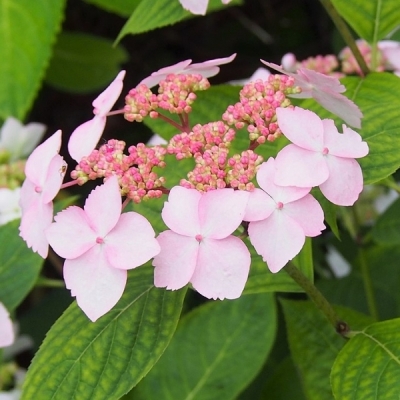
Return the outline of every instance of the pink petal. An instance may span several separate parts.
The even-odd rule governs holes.
[[[297,75],[296,79],[304,85],[310,86],[315,90],[322,91],[330,93],[342,93],[346,91],[345,86],[341,84],[338,78],[332,76],[326,75],[316,71],[305,68],[299,68],[297,71]],[[294,83],[297,85],[297,82]]]
[[[206,78],[214,76],[219,73],[220,69],[218,66],[232,62],[236,56],[236,52],[230,56],[222,58],[215,59],[199,63],[192,64],[185,69],[185,72],[190,73],[198,73],[202,75],[202,76]]]
[[[276,207],[276,202],[282,202],[283,204],[294,201],[303,197],[311,191],[311,187],[302,188],[291,186],[279,186],[274,183],[275,173],[276,168],[275,165],[275,161],[271,156],[265,163],[261,164],[260,169],[258,170],[256,178],[259,185],[274,201]]]
[[[41,193],[35,190],[36,186],[36,185],[27,178],[23,183],[21,188],[19,205],[20,205],[22,212],[23,213],[27,211],[33,204],[38,202],[42,202],[41,197]]]
[[[19,226],[20,235],[26,242],[29,248],[38,253],[42,258],[46,258],[48,254],[48,248],[49,244],[45,235],[45,230],[49,227],[52,222],[53,214],[53,203],[51,202],[44,205],[38,198],[38,200],[30,204],[30,207],[24,210],[22,215],[20,227]]]
[[[145,263],[155,256],[160,252],[160,246],[158,242],[155,238],[155,233],[148,220],[138,213],[133,212],[129,212],[121,215],[120,219],[115,227],[107,236],[105,240],[105,252],[110,263],[113,267],[123,269],[130,269],[135,268]]]
[[[162,217],[165,223],[170,229],[179,234],[193,237],[200,232],[200,225],[198,211],[199,204],[202,194],[194,189],[189,189],[178,186],[172,188],[168,196],[168,200],[164,205],[162,212]]]
[[[343,125],[343,134],[339,133],[334,124],[333,120],[322,120],[324,127],[324,144],[329,150],[329,154],[341,157],[352,158],[357,158],[366,156],[369,151],[368,144],[362,140],[362,137],[358,133]]]
[[[28,179],[37,185],[41,187],[46,180],[49,166],[54,156],[59,152],[61,145],[61,130],[58,130],[50,137],[44,142],[35,149],[32,153],[27,160],[25,167],[25,173]]]
[[[12,321],[7,310],[1,302],[0,304],[0,348],[6,347],[11,345],[14,341],[15,337],[13,327]]]
[[[94,118],[82,124],[75,129],[70,138],[68,144],[68,150],[70,155],[73,159],[79,163],[83,157],[88,156],[95,148],[104,130],[106,122],[106,117],[100,116],[95,116]]]
[[[125,70],[119,72],[117,76],[111,84],[92,102],[94,109],[94,114],[98,116],[105,117],[106,115],[112,108],[119,97],[123,88],[123,80],[125,76]]]
[[[289,203],[284,205],[284,207],[282,210],[285,214],[293,219],[300,225],[303,230],[305,235],[309,237],[314,237],[320,235],[322,230],[326,228],[323,222],[324,220],[324,214],[320,204],[316,201],[314,197],[310,195],[306,195],[306,196],[294,202]]]
[[[200,15],[205,15],[207,10],[208,2],[208,0],[179,0],[183,8],[193,14]]]
[[[400,43],[396,41],[385,40],[378,42],[378,47],[381,51],[383,55],[386,59],[386,69],[400,70]]]
[[[329,170],[329,179],[320,186],[321,191],[328,200],[335,204],[343,206],[350,206],[354,204],[363,188],[363,177],[361,168],[355,159],[342,158],[333,156],[327,156],[327,163]]]
[[[55,217],[55,222],[48,227],[45,232],[46,237],[49,243],[57,254],[63,258],[74,259],[80,256],[91,248],[96,245],[96,239],[98,235],[94,232],[90,225],[90,223],[83,209],[76,206],[72,206],[60,212]]]
[[[95,231],[98,236],[105,237],[116,225],[120,217],[122,207],[121,200],[120,187],[116,176],[112,176],[102,185],[96,187],[89,195],[85,202],[84,209],[93,231]]]
[[[67,288],[71,290],[71,295],[76,297],[78,305],[90,319],[94,322],[113,308],[122,296],[126,284],[127,276],[126,270],[115,269],[109,265],[102,250],[102,246],[96,246],[77,258],[72,260],[66,260],[64,266],[64,277]]]
[[[47,175],[46,179],[44,183],[42,194],[42,202],[46,204],[53,200],[56,196],[60,190],[66,171],[66,167],[67,165],[63,159],[64,158],[57,153],[53,158],[49,166]]]
[[[153,266],[155,266],[154,277],[154,285],[157,287],[165,287],[168,289],[176,290],[181,288],[188,284],[192,276],[196,266],[199,248],[199,244],[196,239],[189,237],[180,235],[170,231],[164,231],[156,238],[161,247],[160,253],[156,255],[153,261]]]
[[[276,168],[274,181],[276,185],[287,186],[293,186],[309,188],[310,187],[319,185],[328,179],[329,175],[329,171],[326,162],[326,158],[321,153],[305,150],[292,144],[290,144],[282,149],[278,154],[275,160],[275,166]]]
[[[208,239],[203,240],[200,245],[196,269],[191,280],[192,285],[199,293],[208,298],[219,299],[237,299],[242,293],[248,276],[251,260],[249,251],[244,243],[238,237],[230,236],[222,240]]]
[[[249,192],[230,189],[219,189],[210,191],[203,194],[200,200],[198,210],[201,228],[201,234],[205,237],[217,239],[221,239],[227,237],[235,231],[243,220],[249,196]]]
[[[278,124],[283,133],[291,142],[304,149],[315,151],[321,151],[323,148],[324,133],[322,121],[314,112],[297,107],[293,108],[280,108],[282,107],[276,109],[277,119],[278,117]]]
[[[258,254],[262,256],[264,261],[266,261],[271,272],[275,273],[282,269],[288,261],[292,259],[299,253],[305,242],[305,235],[300,225],[290,217],[277,210],[268,218],[262,221],[250,222],[248,230],[250,240]]]
[[[246,208],[245,214],[243,217],[243,221],[256,221],[265,219],[270,216],[272,212],[276,209],[276,204],[274,200],[266,193],[262,190],[257,188],[249,194],[249,199]]]

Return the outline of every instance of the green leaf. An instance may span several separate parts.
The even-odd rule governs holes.
[[[51,329],[31,364],[26,379],[22,399],[61,400],[76,398],[82,400],[111,400],[118,399],[127,392],[143,378],[157,361],[167,346],[176,328],[186,290],[170,291],[154,288],[153,283],[153,267],[141,267],[129,272],[128,283],[123,296],[114,308],[94,323],[89,320],[74,302]]]
[[[58,89],[75,93],[85,93],[92,92],[105,87],[113,80],[121,68],[120,64],[128,60],[128,54],[122,46],[112,47],[112,41],[92,35],[81,33],[63,32],[58,38],[46,77],[46,82]]]
[[[169,347],[153,369],[138,387],[139,397],[147,400],[170,399],[222,400],[235,398],[257,374],[268,355],[274,340],[276,328],[276,314],[274,298],[271,293],[245,296],[235,300],[213,301],[195,309],[183,318]]]
[[[398,199],[378,218],[371,232],[372,236],[377,242],[388,245],[392,245],[400,243],[400,199]]]
[[[32,0],[0,0],[0,57],[1,61],[0,68],[0,118],[5,119],[11,115],[23,121],[38,91],[51,55],[51,49],[61,25],[65,0]]]
[[[311,301],[304,301],[281,300],[287,327],[288,337],[291,353],[295,364],[299,369],[303,385],[304,391],[308,400],[332,400],[332,392],[329,380],[330,371],[337,355],[346,342],[344,338],[339,335],[321,312]],[[353,329],[361,329],[373,322],[370,318],[364,315],[343,307],[335,307],[336,312]]]
[[[37,254],[27,247],[26,243],[19,236],[19,229],[20,220],[14,220],[5,225],[0,226],[0,260],[0,301],[6,306],[8,310],[12,310],[18,306],[24,299],[33,287],[37,279],[43,263],[43,259]]]
[[[134,11],[141,1],[142,0],[112,0],[114,1],[106,0],[84,0],[88,3],[95,5],[100,8],[104,9],[106,11],[114,13],[122,17],[129,17]]]
[[[142,0],[122,29],[116,40],[118,43],[126,34],[137,34],[146,32],[158,28],[174,24],[184,19],[193,17],[195,16],[184,9],[178,0]],[[208,7],[208,13],[228,7],[220,2],[222,0],[210,0]],[[241,0],[232,0],[230,5],[241,4]]]
[[[378,400],[382,399],[389,400],[400,399],[400,387],[399,383],[400,369],[400,319],[386,321],[375,323],[363,330],[355,334],[340,352],[333,366],[331,376],[332,389],[336,398],[342,400]]]
[[[383,38],[399,25],[400,17],[400,9],[398,0],[332,0],[333,4],[341,15],[358,34],[362,38],[366,40],[370,43],[374,43]]]

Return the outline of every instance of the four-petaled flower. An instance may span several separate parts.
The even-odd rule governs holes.
[[[236,53],[235,53],[228,57],[215,59],[199,63],[192,64],[192,60],[189,59],[167,67],[165,67],[153,73],[148,77],[142,80],[139,84],[144,84],[148,87],[151,88],[157,85],[160,81],[165,79],[169,74],[199,74],[205,78],[211,77],[217,75],[220,70],[219,65],[226,64],[232,61],[236,57]]]
[[[6,347],[11,345],[14,341],[15,337],[13,327],[13,325],[8,312],[4,306],[0,301],[0,348]]]
[[[339,133],[332,120],[328,119],[321,120],[316,114],[309,110],[296,107],[294,108],[280,108],[276,110],[279,126],[283,133],[292,143],[282,149],[276,157],[276,166],[275,183],[282,186],[312,187],[319,186],[324,196],[334,204],[345,206],[353,205],[363,188],[363,179],[361,167],[354,158],[358,158],[366,156],[369,150],[367,143],[363,141],[358,133],[343,125],[343,134]]]
[[[200,15],[205,15],[206,13],[209,0],[179,0],[183,8],[187,10],[193,14]],[[223,4],[228,4],[232,0],[221,0]]]
[[[240,239],[232,235],[242,221],[249,196],[248,192],[225,189],[212,190],[202,194],[196,190],[179,187],[174,187],[171,191],[162,211],[162,217],[167,226],[172,230],[163,231],[157,238],[162,250],[154,259],[153,264],[155,268],[155,286],[175,290],[180,288],[191,282],[193,286],[199,293],[208,298],[231,299],[237,298],[241,295],[248,276],[251,258],[248,249]]]
[[[255,189],[250,195],[246,212],[244,217],[244,221],[251,221],[248,228],[249,238],[257,252],[261,255],[271,271],[275,273],[284,267],[286,263],[299,253],[304,244],[306,236],[311,237],[318,236],[325,227],[323,222],[324,216],[321,206],[309,193],[311,188],[285,187],[279,186],[274,183],[275,167],[275,160],[271,157],[267,162],[263,163],[257,173],[257,181],[261,189]]]
[[[69,153],[74,160],[78,162],[85,156],[88,156],[95,148],[104,130],[108,114],[120,95],[123,88],[123,80],[125,76],[125,71],[120,71],[116,78],[114,80],[92,103],[93,107],[94,118],[78,126],[71,135],[68,145],[68,149]]]
[[[110,310],[122,296],[127,280],[127,270],[135,268],[145,263],[160,252],[160,247],[155,237],[155,233],[148,220],[139,214],[134,212],[121,213],[121,202],[120,189],[117,179],[114,175],[102,185],[93,190],[85,202],[84,209],[73,205],[55,216],[55,222],[46,231],[47,239],[57,254],[66,259],[64,265],[64,277],[67,287],[76,298],[79,306],[91,320],[95,321]]]
[[[22,214],[20,228],[20,236],[28,243],[26,244],[45,259],[48,253],[48,242],[44,233],[45,229],[51,224],[53,216],[53,205],[52,201],[59,191],[66,171],[66,164],[63,159],[58,153],[61,145],[61,131],[59,130],[34,150],[26,162],[25,170],[26,178],[22,186],[20,194],[20,203]]]

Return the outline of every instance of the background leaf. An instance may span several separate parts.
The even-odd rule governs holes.
[[[169,347],[153,369],[140,384],[137,389],[140,398],[148,400],[169,399],[179,400],[184,399],[210,399],[223,400],[234,399],[257,373],[268,355],[274,340],[276,327],[276,315],[274,298],[272,294],[247,295],[235,300],[213,301],[199,307],[184,316]]]
[[[31,364],[25,382],[25,387],[22,399],[61,400],[76,398],[82,400],[109,400],[118,399],[140,381],[152,367],[166,348],[175,330],[179,318],[186,289],[172,292],[155,288],[153,284],[153,267],[140,267],[129,272],[128,283],[123,296],[114,308],[94,323],[87,318],[74,302],[53,326]]]
[[[46,82],[54,87],[68,92],[79,93],[85,93],[92,92],[105,87],[112,81],[121,69],[120,64],[128,60],[128,54],[122,46],[112,47],[112,41],[100,37],[82,33],[63,32],[58,38],[46,77]]]
[[[400,326],[400,318],[373,324],[355,335],[340,352],[333,366],[331,377],[332,388],[336,398],[342,400],[378,400],[383,399],[387,400],[398,399],[400,395],[399,377],[400,373],[400,340],[399,336]]]
[[[377,242],[388,245],[400,244],[400,199],[398,199],[381,215],[379,217],[376,222],[371,231],[372,236]]]
[[[4,119],[11,115],[19,119],[23,120],[33,101],[38,91],[51,55],[52,46],[61,24],[65,0],[32,0],[0,0],[0,57],[1,61],[0,68],[0,118]]]

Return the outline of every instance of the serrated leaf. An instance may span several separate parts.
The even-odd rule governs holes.
[[[96,36],[83,33],[63,32],[59,36],[54,48],[53,56],[50,62],[46,77],[46,82],[58,89],[74,93],[89,93],[105,87],[113,80],[121,68],[120,64],[128,60],[129,56],[125,49],[121,46],[113,47],[112,41]]]
[[[353,0],[349,1],[345,0],[332,0],[333,5],[341,15],[358,34],[362,38],[366,40],[370,43],[374,43],[383,38],[399,25],[400,17],[400,9],[398,0]]]
[[[396,400],[400,398],[400,387],[399,383],[400,369],[400,318],[387,321],[375,323],[355,334],[341,351],[336,359],[332,369],[331,378],[332,388],[336,398],[342,400],[382,400]]]
[[[18,228],[21,220],[14,220],[5,225],[0,226],[0,260],[0,301],[6,306],[8,310],[12,310],[18,306],[24,299],[33,287],[37,279],[43,263],[43,259],[37,254],[27,247],[26,243],[20,238]]]
[[[268,355],[274,340],[276,328],[276,314],[274,298],[271,293],[245,296],[235,300],[213,301],[197,308],[183,318],[170,345],[158,363],[138,387],[139,397],[147,400],[170,399],[178,400],[182,399],[210,399],[223,400],[234,399],[240,392],[257,373]]]
[[[304,301],[281,300],[283,308],[287,329],[289,343],[292,356],[295,364],[299,369],[302,380],[304,391],[308,400],[332,400],[332,392],[329,381],[330,371],[336,357],[340,350],[346,343],[345,339],[338,334],[321,312],[311,301]],[[357,329],[361,329],[373,322],[369,317],[349,309],[342,307],[335,307],[336,311],[342,320],[346,321],[352,330]]]
[[[155,29],[171,25],[185,19],[194,17],[195,16],[184,9],[178,0],[142,0],[124,26],[116,39],[117,44],[126,34],[137,34],[146,32]],[[227,7],[221,3],[221,0],[210,0],[208,7],[208,13]],[[241,0],[232,0],[230,5],[241,4]]]
[[[94,323],[87,318],[74,302],[51,328],[28,370],[22,399],[61,400],[76,398],[82,400],[111,400],[118,399],[140,381],[158,360],[168,344],[176,328],[186,290],[170,291],[154,288],[153,283],[153,269],[149,267],[141,267],[129,272],[128,283],[123,296],[113,309]]]
[[[112,0],[114,1],[106,0],[84,0],[88,3],[95,5],[100,8],[104,9],[106,11],[111,12],[123,17],[129,17],[142,0]]]
[[[378,218],[371,232],[373,238],[378,242],[387,245],[392,245],[400,243],[400,199],[398,199]]]
[[[60,28],[65,0],[32,0],[0,0],[0,57],[1,61],[0,68],[0,118],[5,119],[11,115],[19,119],[23,120],[33,101],[38,91],[51,55],[52,48],[56,35]]]

